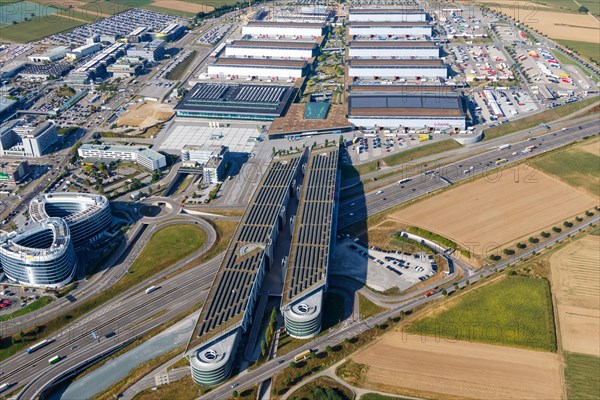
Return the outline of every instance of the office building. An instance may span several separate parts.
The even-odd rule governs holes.
[[[0,181],[3,181],[13,183],[18,183],[25,179],[29,175],[30,171],[30,167],[27,161],[15,161],[17,162],[3,163],[0,166]]]
[[[50,148],[58,141],[58,136],[54,124],[48,121],[43,122],[36,126],[26,124],[21,120],[14,120],[0,127],[0,156],[27,157],[40,157],[50,152]]]
[[[151,62],[155,62],[160,60],[165,52],[165,44],[164,40],[154,40],[150,42],[144,42],[140,43],[133,47],[127,49],[127,55],[131,57],[139,57],[147,60]]]
[[[166,166],[166,156],[144,146],[133,146],[111,145],[84,143],[78,150],[78,155],[85,159],[114,160],[128,160],[134,162],[143,167],[151,171],[162,168]]]

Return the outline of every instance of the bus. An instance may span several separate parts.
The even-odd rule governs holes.
[[[52,365],[53,364],[54,364],[58,363],[61,359],[62,358],[58,355],[57,355],[53,357],[48,360],[48,363]]]
[[[29,354],[30,354],[47,345],[51,343],[53,341],[51,340],[44,340],[30,347],[25,351]]]
[[[399,185],[406,183],[412,180],[410,179],[412,178],[405,178],[400,180],[396,183]]]
[[[146,294],[149,294],[159,289],[161,287],[159,286],[152,286],[148,288],[145,291]]]
[[[10,388],[13,384],[14,383],[10,383],[9,382],[5,383],[1,385],[0,386],[0,393],[1,393]]]
[[[294,361],[297,362],[302,361],[309,357],[313,350],[309,349],[295,356]]]

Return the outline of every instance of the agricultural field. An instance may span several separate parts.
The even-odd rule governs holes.
[[[529,350],[514,349],[486,344],[441,340],[430,337],[410,335],[396,330],[383,336],[381,340],[352,356],[351,361],[339,367],[337,371],[338,375],[352,384],[371,390],[424,398],[459,399],[560,399],[562,393],[559,358],[556,354]]]
[[[598,178],[598,167],[600,164],[600,138],[594,138],[571,147],[550,153],[541,157],[537,157],[529,162],[531,166],[557,178],[573,187],[582,189],[594,197],[598,200],[600,199],[600,182]]]
[[[565,353],[565,360],[566,364],[565,373],[565,377],[567,392],[567,398],[570,400],[593,400],[598,399],[598,393],[600,393],[600,357],[573,353]]]
[[[556,351],[556,338],[551,296],[549,284],[545,279],[519,276],[505,276],[496,281],[451,298],[409,325],[406,330],[411,333],[450,339],[501,345],[548,351]]]
[[[89,21],[70,18],[56,14],[51,18],[43,18],[2,27],[0,31],[0,42],[7,42],[23,43],[38,40],[47,36],[57,33],[72,29],[90,22]]]
[[[576,189],[548,175],[521,164],[500,171],[459,186],[399,210],[388,217],[406,225],[417,226],[452,240],[475,254],[483,254],[503,245],[541,230],[591,208],[598,204],[598,198]]]
[[[560,44],[577,52],[581,55],[597,63],[600,62],[600,47],[597,42],[585,42],[581,41],[582,37],[578,37],[579,40],[565,40],[561,39],[557,40]],[[600,34],[600,30],[595,32],[596,38]]]
[[[556,305],[559,322],[561,343],[565,351],[593,355],[600,358],[600,268],[600,237],[595,235],[588,235],[576,241],[561,249],[550,257],[550,261],[553,291],[556,301]]]

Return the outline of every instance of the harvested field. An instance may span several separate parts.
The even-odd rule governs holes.
[[[503,399],[558,399],[562,397],[561,372],[558,356],[552,353],[513,349],[501,346],[442,340],[422,336],[408,335],[398,332],[388,333],[378,342],[355,355],[352,361],[369,366],[362,369],[361,385],[369,389],[422,397],[443,399],[458,398]]]
[[[541,230],[597,205],[598,199],[575,189],[565,183],[526,166],[519,165],[460,186],[400,210],[389,216],[402,223],[424,228],[454,241],[476,254],[486,253],[498,247]]]
[[[188,2],[184,1],[176,0],[157,0],[152,2],[152,5],[155,6],[174,10],[194,13],[203,12],[207,13],[215,9],[214,7],[207,5]]]
[[[163,122],[171,118],[173,114],[172,106],[165,105],[155,102],[142,102],[130,106],[124,113],[120,115],[117,121],[117,126],[134,126],[143,129],[150,127],[158,123]]]
[[[556,298],[562,345],[566,351],[600,356],[600,267],[600,236],[589,235],[568,245],[554,254],[550,259],[553,291]]]

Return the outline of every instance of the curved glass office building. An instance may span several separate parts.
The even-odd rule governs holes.
[[[3,235],[0,239],[0,262],[6,275],[10,281],[27,286],[56,289],[68,284],[74,277],[77,265],[75,252],[72,244],[68,225],[62,218],[49,218],[44,221],[24,231],[18,231]]]
[[[56,217],[62,218],[66,222],[69,227],[74,248],[81,248],[98,239],[102,233],[109,227],[112,217],[109,202],[106,197],[100,195],[75,193],[54,193],[36,196],[31,202],[29,206],[29,210],[31,218],[34,222],[41,222],[49,218]]]

